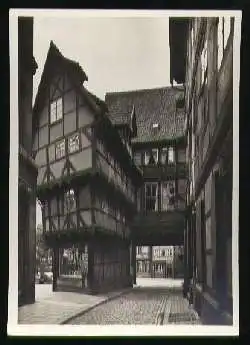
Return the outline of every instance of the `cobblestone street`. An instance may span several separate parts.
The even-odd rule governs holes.
[[[143,279],[140,279],[140,284],[136,287],[132,291],[113,300],[103,304],[71,320],[69,323],[77,325],[82,324],[121,324],[125,325],[132,324],[136,325],[151,324],[157,324],[159,325],[171,323],[186,324],[196,324],[200,323],[197,315],[192,308],[189,307],[187,301],[183,299],[179,281],[175,287],[172,281],[169,285],[169,280],[165,280],[165,286],[163,281],[158,282],[158,287],[156,280],[151,280],[153,285],[150,287],[150,279],[145,280],[145,286],[143,286]]]

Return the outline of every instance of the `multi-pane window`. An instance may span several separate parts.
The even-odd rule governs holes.
[[[59,159],[65,156],[65,139],[63,139],[63,140],[57,143],[56,142],[55,149],[55,153],[56,159]]]
[[[62,118],[63,111],[62,106],[62,98],[60,98],[54,101],[50,104],[50,123],[53,123],[58,120]]]
[[[71,189],[67,191],[64,196],[64,205],[65,213],[67,214],[75,210],[76,208],[76,200],[75,193],[73,189]]]
[[[218,69],[220,68],[223,57],[224,51],[226,47],[228,39],[230,34],[231,28],[231,18],[229,17],[219,17],[218,25],[217,29],[218,49],[218,56],[217,54],[218,60]]]
[[[167,165],[168,159],[168,149],[166,148],[162,148],[161,153],[161,164],[165,165],[166,163]]]
[[[174,151],[173,147],[169,147],[168,152],[168,162],[170,163],[174,163],[175,159]]]
[[[80,144],[79,135],[78,133],[68,138],[68,152],[71,153],[72,153],[79,150]]]
[[[157,211],[158,209],[158,183],[156,182],[148,183],[150,182],[146,183],[145,184],[145,205],[146,211]]]

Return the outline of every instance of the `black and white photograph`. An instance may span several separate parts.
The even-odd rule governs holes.
[[[11,9],[9,15],[10,37],[10,197],[8,335],[115,335],[239,335],[238,207],[239,203],[239,104],[241,21],[241,11],[60,10]]]

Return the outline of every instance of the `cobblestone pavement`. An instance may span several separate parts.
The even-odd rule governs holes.
[[[63,323],[70,318],[73,317],[79,313],[95,306],[127,291],[126,289],[123,291],[116,291],[101,295],[94,296],[72,292],[51,292],[51,286],[47,285],[43,285],[36,290],[36,302],[33,304],[25,305],[18,308],[18,324],[59,324]]]
[[[78,317],[71,320],[69,323],[74,325],[85,324],[124,324],[122,325],[156,324],[160,325],[170,323],[187,323],[191,324],[197,321],[195,318],[196,316],[193,311],[182,297],[181,292],[179,288],[147,287],[137,287],[130,292],[109,302],[105,303]]]

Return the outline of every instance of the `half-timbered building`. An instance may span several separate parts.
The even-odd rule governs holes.
[[[88,78],[78,63],[64,57],[52,41],[51,42],[37,94],[33,111],[34,128],[33,149],[36,162],[39,167],[38,174],[38,196],[42,206],[43,226],[47,243],[53,250],[53,290],[66,289],[96,293],[109,289],[119,288],[132,285],[130,264],[131,258],[131,223],[136,212],[137,191],[141,183],[141,171],[134,165],[131,153],[131,141],[136,133],[135,113],[131,111],[127,125],[119,129],[114,126],[107,115],[108,110],[105,103],[89,92],[83,84]]]
[[[32,157],[32,106],[33,84],[33,76],[35,73],[37,65],[33,56],[33,17],[18,17],[18,107],[19,129],[19,169],[18,192],[18,304],[21,305],[35,302],[35,289],[36,235],[36,190],[37,168],[34,160]]]
[[[185,270],[184,293],[195,307],[205,324],[232,324],[232,184],[233,140],[233,55],[234,19],[226,17],[218,18],[170,18],[171,78],[180,83],[185,83],[185,107],[187,114],[187,152],[189,168],[189,174],[187,194],[187,207],[189,211],[185,231]]]
[[[106,93],[105,101],[109,110],[109,115],[114,125],[121,128],[127,123],[130,113],[133,112],[136,116],[137,131],[132,140],[132,151],[135,164],[141,169],[143,176],[143,184],[138,193],[137,206],[138,211],[132,226],[132,235],[134,246],[175,245],[183,245],[183,241],[185,218],[186,168],[186,143],[185,132],[184,91],[183,86],[173,87],[168,87],[121,92]],[[133,267],[136,267],[136,252],[133,248]]]

